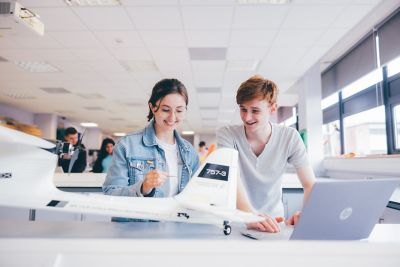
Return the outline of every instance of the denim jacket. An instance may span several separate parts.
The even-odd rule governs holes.
[[[141,187],[145,176],[150,170],[155,169],[165,172],[167,167],[165,155],[163,149],[159,147],[156,141],[156,137],[154,127],[154,120],[152,120],[147,127],[142,130],[130,134],[120,139],[113,151],[113,158],[105,181],[103,185],[103,192],[109,195],[143,197],[141,193]],[[192,176],[199,166],[199,159],[195,150],[191,144],[180,136],[176,130],[174,134],[182,162],[181,176],[180,183],[178,187],[178,192],[182,191]],[[164,197],[164,192],[159,188],[155,188],[145,197]]]

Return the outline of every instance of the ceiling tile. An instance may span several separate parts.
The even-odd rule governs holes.
[[[109,50],[111,54],[112,55],[118,60],[123,60],[127,61],[134,60],[152,60],[152,58],[146,48],[142,47],[132,47],[130,48],[110,48]]]
[[[140,34],[142,37],[145,44],[150,47],[184,47],[186,46],[185,39],[183,32],[184,31],[172,31],[167,30],[163,31],[141,31]]]
[[[257,59],[261,60],[264,57],[268,50],[268,49],[267,45],[266,47],[230,47],[228,48],[227,57],[228,60],[252,60]]]
[[[329,8],[316,6],[293,6],[290,10],[283,24],[282,25],[282,29],[325,29],[329,27],[335,20],[340,14],[344,8],[343,6],[329,6]]]
[[[74,7],[73,10],[85,24],[89,29],[94,30],[132,30],[133,26],[131,21],[128,16],[123,7]]]
[[[209,30],[205,31],[195,30],[188,30],[184,33],[186,34],[187,45],[190,47],[227,47],[229,42],[230,31],[226,30],[227,31],[217,31]]]
[[[143,47],[144,45],[143,41],[141,39],[140,35],[135,31],[94,31],[95,36],[98,38],[105,47],[119,48],[134,47]]]
[[[121,2],[123,5],[124,6],[150,6],[169,5],[178,5],[180,1],[176,0],[121,0]]]
[[[50,35],[58,41],[64,46],[67,48],[96,48],[101,46],[101,44],[96,38],[93,33],[92,33],[88,31],[74,31],[70,32],[55,32],[47,33]]]
[[[107,50],[103,48],[92,48],[90,49],[72,49],[70,50],[74,55],[83,60],[113,60],[113,58]]]
[[[44,23],[45,28],[45,32],[54,31],[62,31],[83,30],[87,30],[87,28],[81,21],[77,15],[73,13],[73,11],[69,8],[63,7],[65,8],[32,8],[32,10],[40,16],[40,20]]]
[[[317,30],[283,30],[279,31],[275,37],[273,44],[275,46],[286,46],[286,47],[290,46],[294,43],[296,43],[301,46],[309,46],[315,44],[316,40],[319,39],[323,32],[324,31],[319,29]]]
[[[229,29],[231,25],[232,18],[233,12],[233,7],[181,7],[184,27],[186,29],[204,29],[202,30],[211,29]]]
[[[226,63],[225,61],[217,60],[219,61],[208,60],[206,61],[191,61],[192,68],[195,73],[198,72],[206,72],[210,71],[213,72],[213,71],[220,72],[224,72]]]
[[[272,41],[273,41],[276,34],[276,30],[233,30],[231,34],[230,46],[252,47],[259,46],[265,47],[266,46],[270,45]]]
[[[363,18],[370,12],[373,10],[374,6],[372,5],[353,5],[345,8],[337,18],[331,27],[336,28],[349,28],[349,25],[354,25]]]
[[[282,23],[290,9],[290,5],[281,5],[283,6],[275,5],[254,5],[250,6],[236,6],[235,11],[234,19],[232,25],[232,29],[267,29],[265,28],[274,29],[278,29]]]
[[[168,61],[175,60],[179,62],[184,61],[189,61],[189,54],[187,48],[169,47],[162,48],[160,47],[149,47],[149,50],[153,57],[155,61],[161,61],[163,60]]]
[[[130,17],[133,21],[136,28],[140,30],[161,29],[182,29],[182,25],[181,18],[178,6],[174,7],[127,7],[126,9]]]

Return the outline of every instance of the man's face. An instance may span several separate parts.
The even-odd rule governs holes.
[[[269,104],[266,100],[260,99],[254,99],[240,104],[240,115],[244,125],[247,131],[256,131],[263,128],[269,121],[272,113],[276,112],[276,104]]]
[[[69,134],[65,136],[65,141],[68,141],[66,142],[73,144],[71,145],[76,145],[78,141],[78,133],[74,134]]]

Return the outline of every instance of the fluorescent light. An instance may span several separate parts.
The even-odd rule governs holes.
[[[94,127],[98,127],[98,124],[97,123],[89,122],[83,122],[79,124],[83,127],[89,127],[87,128]]]
[[[195,132],[193,131],[185,130],[187,131],[182,131],[182,134],[185,135],[194,135]]]
[[[126,133],[120,132],[115,132],[117,133],[113,133],[113,135],[118,137],[122,137],[126,136]]]
[[[122,61],[121,64],[127,71],[132,72],[138,72],[142,71],[146,72],[153,71],[158,71],[158,69],[156,65],[153,61],[147,61],[143,60],[145,61]]]
[[[34,62],[18,61],[13,62],[18,66],[30,72],[40,73],[44,73],[61,72],[57,68],[45,62]]]
[[[71,6],[116,6],[121,5],[120,1],[118,0],[65,0],[66,3]]]

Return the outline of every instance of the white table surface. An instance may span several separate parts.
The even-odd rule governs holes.
[[[361,266],[365,267],[374,266],[400,266],[400,225],[376,225],[368,241],[258,241],[245,238],[234,227],[231,236],[224,236],[218,227],[207,225],[193,225],[181,223],[100,223],[78,222],[22,222],[0,221],[0,266],[133,266],[180,266],[184,265],[193,266],[247,266],[257,264],[263,266],[329,266]]]

